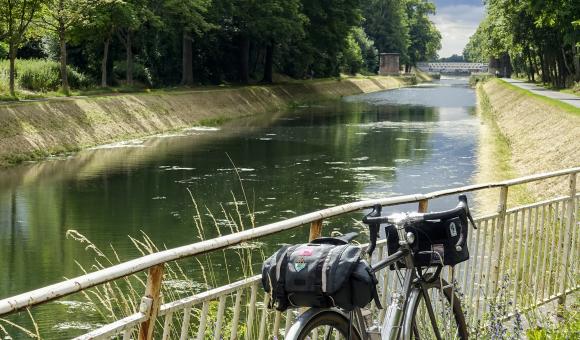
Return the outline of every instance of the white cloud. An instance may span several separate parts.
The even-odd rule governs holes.
[[[465,46],[468,41],[470,36],[474,33],[484,16],[484,8],[482,5],[478,6],[470,5],[456,5],[450,6],[438,7],[436,15],[432,17],[432,20],[442,34],[442,48],[439,52],[440,57],[448,57],[454,54],[461,55]]]

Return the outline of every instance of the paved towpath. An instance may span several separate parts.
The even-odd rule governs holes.
[[[527,83],[523,81],[514,79],[509,79],[503,78],[502,80],[507,82],[511,84],[536,94],[558,100],[576,107],[580,109],[580,97],[573,94],[564,93],[547,89],[538,85],[531,83]]]

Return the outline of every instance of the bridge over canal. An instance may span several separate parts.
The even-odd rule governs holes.
[[[488,63],[481,63],[459,62],[427,62],[423,63],[418,63],[417,68],[425,72],[430,72],[446,74],[460,74],[483,73],[488,72]]]

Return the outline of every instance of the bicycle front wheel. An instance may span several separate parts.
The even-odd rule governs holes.
[[[464,340],[468,339],[468,331],[463,312],[461,306],[461,302],[453,288],[444,280],[438,278],[435,282],[429,283],[424,283],[422,288],[418,288],[414,289],[410,297],[410,303],[405,318],[405,328],[406,338],[413,339],[429,340],[432,339],[459,339]]]
[[[349,321],[345,316],[333,311],[325,311],[316,315],[309,320],[307,322],[295,339],[298,340],[332,340],[337,339],[344,340],[348,339],[355,340],[361,340],[361,336],[354,323],[351,325]],[[348,337],[350,333],[350,338]]]

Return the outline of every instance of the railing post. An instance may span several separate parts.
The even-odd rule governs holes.
[[[570,243],[570,234],[575,223],[575,214],[576,210],[575,201],[576,191],[577,175],[575,173],[570,175],[569,180],[569,195],[567,211],[567,222],[565,228],[563,251],[563,260],[561,263],[561,267],[560,272],[562,275],[559,292],[561,295],[558,300],[561,308],[565,308],[568,270],[568,262]],[[554,251],[560,251],[559,249]]]
[[[428,199],[424,199],[419,201],[418,210],[419,213],[423,213],[427,212],[428,208]]]
[[[148,315],[148,319],[141,323],[139,333],[139,340],[151,340],[153,336],[153,332],[156,321],[156,319],[161,302],[161,298],[160,294],[164,268],[162,264],[149,268],[145,293],[145,295],[142,300],[140,311]]]
[[[491,235],[493,242],[494,250],[492,255],[493,269],[491,274],[492,294],[496,293],[497,286],[500,272],[503,253],[504,234],[503,230],[505,223],[507,206],[508,186],[502,186],[500,190],[499,203],[497,211],[498,213],[497,228],[491,228],[496,230],[495,235]],[[514,280],[517,280],[517,276],[518,268],[516,268],[516,274]]]
[[[310,228],[309,238],[309,242],[317,238],[321,237],[322,229],[322,224],[323,220],[321,219],[319,220],[317,220],[311,223]]]

